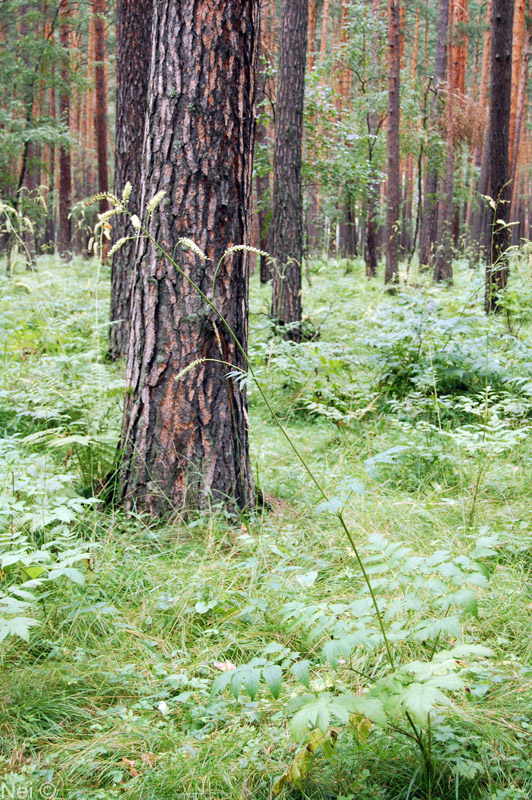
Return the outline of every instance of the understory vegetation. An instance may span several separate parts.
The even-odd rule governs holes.
[[[532,796],[532,486],[532,374],[530,262],[526,248],[514,256],[503,314],[487,317],[483,313],[483,275],[455,262],[455,287],[436,286],[417,274],[392,297],[376,281],[366,282],[362,261],[312,261],[304,296],[306,341],[284,342],[271,327],[266,288],[252,279],[250,357],[268,401],[304,462],[298,460],[251,379],[248,383],[253,469],[262,504],[253,515],[235,520],[214,506],[209,514],[184,517],[179,511],[163,525],[112,507],[112,480],[122,412],[123,366],[106,361],[109,269],[81,259],[68,266],[51,257],[40,257],[37,270],[0,278],[1,377],[0,382],[0,658],[0,771],[9,796],[38,796],[82,800],[205,798],[209,800],[281,797],[350,800],[476,799],[523,800]],[[345,521],[360,558],[352,550],[340,520]],[[304,464],[327,495],[324,500]]]

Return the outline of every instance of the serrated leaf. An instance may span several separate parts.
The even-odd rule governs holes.
[[[350,700],[349,707],[351,713],[355,713],[367,718],[381,727],[386,727],[388,721],[382,701],[378,698],[365,695],[358,696],[352,695]]]
[[[309,676],[309,668],[310,662],[307,660],[302,660],[297,662],[292,665],[290,670],[294,676],[298,680],[305,686],[310,689]]]
[[[17,636],[27,642],[29,642],[29,628],[40,624],[38,621],[32,618],[24,617],[14,617],[16,618],[6,619],[0,621],[0,641],[2,641],[9,635]]]
[[[263,678],[274,698],[278,699],[281,689],[283,673],[281,667],[275,664],[264,667],[262,672]]]
[[[244,683],[245,689],[251,699],[253,701],[257,693],[260,681],[260,671],[257,669],[249,668],[244,671]]]
[[[450,699],[437,688],[427,683],[420,683],[414,682],[407,686],[399,695],[399,699],[402,707],[409,711],[422,725],[426,722],[427,716],[435,707],[444,705],[449,707],[450,703]]]
[[[57,569],[51,570],[49,574],[50,580],[55,580],[63,576],[66,577],[73,582],[79,585],[85,585],[85,575],[79,570],[75,568],[69,567],[64,567]]]
[[[243,673],[241,669],[237,668],[236,670],[232,671],[229,686],[231,692],[235,699],[238,699],[243,679]]]
[[[231,680],[233,676],[233,671],[227,671],[217,675],[212,685],[211,692],[211,698],[215,695],[224,691],[227,687]]]

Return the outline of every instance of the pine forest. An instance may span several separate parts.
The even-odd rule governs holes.
[[[532,0],[0,0],[0,800],[532,800],[532,69]]]

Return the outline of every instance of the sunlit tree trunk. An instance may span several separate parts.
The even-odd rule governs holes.
[[[158,55],[152,61],[148,93],[148,118],[143,150],[141,217],[146,217],[150,200],[161,190],[167,194],[149,220],[149,231],[159,245],[174,257],[180,269],[208,296],[232,329],[244,352],[247,346],[249,255],[240,249],[227,254],[228,249],[248,243],[252,173],[256,61],[258,41],[259,0],[219,0],[215,8],[210,0],[159,0],[154,6],[152,52]],[[254,490],[248,453],[247,406],[245,389],[234,374],[246,368],[245,358],[222,321],[176,268],[150,241],[142,239],[137,254],[131,318],[121,450],[120,490],[127,509],[137,508],[159,517],[176,510],[205,509],[220,503],[232,510],[247,508],[254,504]],[[182,246],[182,237],[189,237],[209,257],[205,261],[195,250]]]

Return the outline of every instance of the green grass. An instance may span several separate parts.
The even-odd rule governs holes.
[[[317,511],[318,493],[250,385],[251,447],[256,481],[269,503],[244,522],[227,519],[221,511],[161,525],[91,502],[112,467],[121,418],[122,367],[105,359],[108,270],[80,260],[70,266],[42,258],[37,273],[0,277],[2,372],[0,384],[0,523],[4,552],[20,547],[29,554],[44,546],[59,564],[71,552],[91,554],[76,562],[85,584],[63,578],[37,586],[29,643],[10,635],[1,643],[0,706],[0,766],[6,792],[37,790],[50,780],[64,800],[200,798],[269,798],[275,778],[288,769],[301,746],[290,736],[288,699],[307,691],[288,669],[295,658],[309,659],[312,691],[357,692],[386,673],[382,644],[369,653],[358,647],[336,672],[321,656],[322,645],[351,617],[339,608],[365,596],[360,572],[335,516]],[[460,263],[455,288],[431,287],[422,277],[395,297],[387,296],[378,282],[365,282],[362,265],[331,262],[313,264],[312,286],[305,286],[304,306],[318,337],[295,347],[269,338],[268,291],[253,278],[251,293],[251,351],[255,367],[284,426],[328,493],[340,497],[346,479],[364,482],[364,495],[351,494],[343,513],[368,564],[374,564],[371,537],[378,534],[423,556],[447,549],[452,559],[472,552],[479,537],[494,536],[495,555],[479,558],[490,575],[489,587],[478,587],[478,616],[462,614],[459,637],[444,630],[434,649],[462,641],[490,646],[494,655],[477,666],[467,690],[452,693],[452,707],[433,711],[432,788],[423,782],[419,753],[411,739],[374,724],[366,740],[355,724],[332,723],[340,736],[331,763],[318,751],[301,787],[284,789],[286,797],[370,799],[524,798],[532,795],[530,727],[532,723],[531,615],[532,595],[531,481],[532,351],[527,336],[531,310],[518,298],[527,265],[516,263],[510,289],[511,319],[484,319],[480,276]],[[276,700],[262,683],[256,696],[210,693],[221,663],[246,664],[273,643],[283,647],[284,683]],[[397,603],[410,592],[398,564],[374,575],[392,624]],[[400,662],[425,659],[432,646],[407,636],[394,645]],[[285,614],[291,602],[322,609],[317,632]],[[438,613],[421,585],[418,594],[426,607],[408,613],[409,626]],[[1,575],[6,587],[23,582],[19,563]],[[407,448],[383,463],[374,457],[397,445]],[[441,343],[452,343],[440,359]]]

